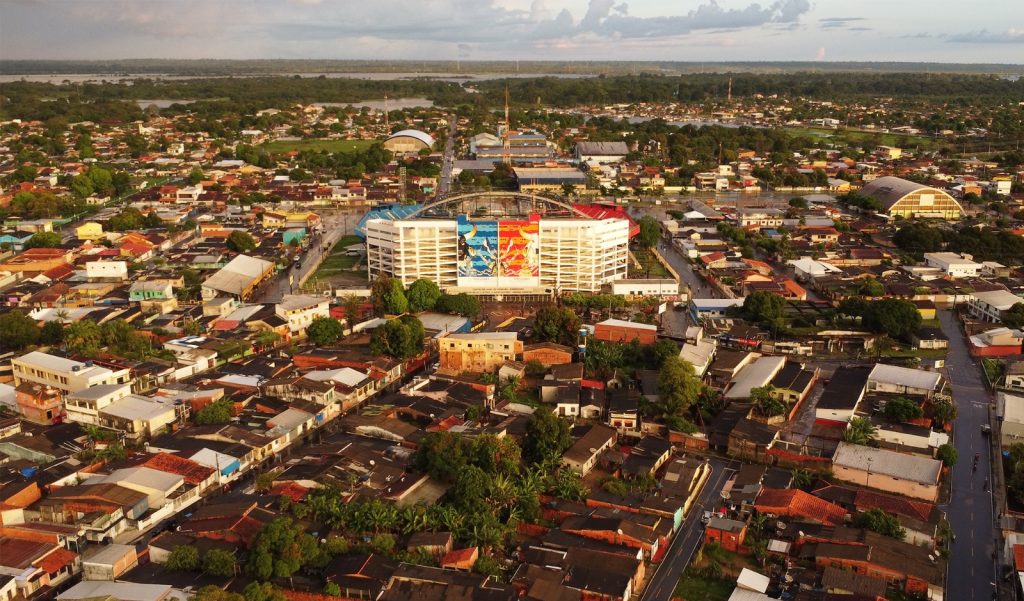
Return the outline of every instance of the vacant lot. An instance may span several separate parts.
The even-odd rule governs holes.
[[[269,142],[262,147],[271,153],[277,153],[308,150],[317,151],[324,150],[331,152],[346,153],[368,149],[376,140],[347,140],[325,139],[303,139],[301,140],[280,140]]]
[[[735,582],[722,579],[713,579],[686,573],[680,579],[674,591],[674,597],[681,598],[687,601],[727,601],[735,587]]]
[[[868,130],[838,129],[803,127],[787,127],[786,131],[796,136],[806,136],[820,141],[829,140],[851,144],[863,143],[867,141],[878,140],[878,144],[901,147],[917,147],[928,149],[936,147],[940,141],[929,137],[892,133],[873,132]]]
[[[629,275],[633,278],[673,278],[671,274],[659,260],[655,256],[653,251],[645,249],[637,249],[631,252],[640,265],[639,271],[632,264]]]

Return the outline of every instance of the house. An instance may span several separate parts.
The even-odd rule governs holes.
[[[812,370],[807,369],[801,364],[793,362],[787,362],[783,368],[778,371],[770,383],[773,395],[788,404],[802,402],[810,393],[816,381],[820,370],[816,367]]]
[[[870,373],[870,369],[865,367],[856,367],[840,366],[833,374],[832,378],[825,387],[819,400],[815,407],[815,423],[823,425],[846,428],[863,398]]]
[[[869,392],[908,395],[916,395],[930,398],[943,388],[943,378],[941,373],[897,366],[882,364],[876,364],[872,369],[867,379],[866,390]]]
[[[1005,327],[997,327],[977,334],[971,335],[968,339],[969,350],[973,356],[1000,356],[1019,355],[1024,344],[1024,331]]]
[[[95,364],[91,361],[81,362],[37,351],[33,351],[11,360],[12,371],[16,385],[25,382],[33,382],[56,388],[67,393],[77,392],[94,386],[106,384],[123,384],[131,381],[130,371],[126,369],[109,369]]]
[[[66,549],[57,543],[20,539],[0,535],[0,576],[14,576],[18,593],[21,598],[28,599],[45,587],[57,587],[77,574],[81,568],[81,561],[79,555]]]
[[[441,558],[439,564],[441,568],[459,570],[468,572],[472,570],[476,562],[479,558],[479,547],[468,547],[470,548],[457,549],[444,554]]]
[[[1024,391],[1024,361],[1014,361],[1007,366],[1005,374],[1004,385],[1007,388],[1019,391]]]
[[[738,225],[743,228],[757,229],[766,228],[776,228],[782,226],[785,213],[782,209],[759,207],[740,207],[737,211],[737,215]]]
[[[833,457],[833,473],[836,478],[870,488],[933,502],[937,499],[939,480],[942,469],[942,462],[931,458],[847,443],[841,441]]]
[[[949,345],[949,339],[943,332],[941,328],[925,326],[910,334],[911,341],[915,348],[925,350],[947,349]]]
[[[441,557],[452,551],[453,545],[453,537],[451,532],[418,532],[411,535],[406,545],[406,549],[411,552],[423,552],[435,557]]]
[[[131,395],[131,384],[101,384],[67,395],[65,402],[65,409],[68,421],[94,425],[98,425],[100,421],[99,411],[114,402]]]
[[[15,387],[15,397],[18,413],[25,419],[36,424],[49,425],[60,423],[66,418],[62,408],[62,395],[60,390],[46,385],[29,382],[25,382]]]
[[[579,162],[587,163],[591,162],[604,163],[614,163],[621,162],[629,153],[628,145],[622,141],[595,142],[591,141],[582,141],[576,143],[575,152],[575,159]]]
[[[696,322],[700,322],[704,319],[712,319],[726,317],[730,309],[742,307],[745,298],[727,298],[723,299],[715,298],[692,298],[689,302],[689,310],[691,318]]]
[[[935,252],[931,253],[924,253],[924,257],[926,265],[940,270],[951,278],[958,278],[977,277],[982,269],[983,265],[972,260],[972,256],[965,253],[943,252]]]
[[[1001,322],[1003,312],[1008,310],[1018,303],[1024,302],[1022,298],[1007,290],[992,290],[992,291],[973,292],[973,296],[968,302],[968,311],[971,316],[982,321]]]
[[[275,270],[275,263],[246,255],[238,255],[206,280],[202,283],[202,296],[204,300],[208,300],[225,295],[245,300],[253,293],[257,286],[272,276]]]
[[[129,290],[129,300],[137,302],[155,300],[167,300],[175,298],[174,289],[173,291],[174,280],[166,279],[153,279],[151,280],[141,280],[133,282]]]
[[[657,326],[616,319],[609,319],[595,324],[594,338],[606,342],[631,342],[636,339],[640,344],[651,344],[655,342],[657,333]]]
[[[87,581],[113,581],[119,579],[124,573],[138,565],[138,558],[135,546],[119,544],[111,544],[105,546],[89,548],[84,554],[82,559],[83,579]]]
[[[14,273],[35,274],[42,273],[54,268],[72,263],[73,252],[64,249],[42,248],[33,248],[0,263],[0,270]]]
[[[639,413],[640,395],[635,389],[617,388],[607,390],[608,412],[606,423],[622,434],[635,435],[640,432],[641,422]]]
[[[753,389],[769,385],[786,364],[786,358],[778,356],[766,356],[758,358],[753,362],[743,367],[731,381],[725,391],[725,398],[731,400],[739,400],[748,399]]]
[[[178,405],[171,402],[134,395],[130,395],[113,402],[98,411],[100,425],[119,431],[129,440],[136,441],[153,437],[178,419]]]
[[[101,224],[96,222],[89,221],[84,223],[76,228],[75,231],[76,236],[79,240],[88,241],[94,241],[102,239],[106,236],[105,235]]]
[[[319,317],[326,318],[330,317],[330,302],[328,298],[308,295],[284,295],[280,303],[275,305],[275,314],[282,318],[287,320],[289,329],[293,335],[303,333],[313,320]]]
[[[515,332],[487,332],[485,333],[457,333],[449,335],[439,340],[440,370],[456,374],[464,371],[481,372],[492,372],[506,362],[516,360],[516,356],[523,352],[523,344]]]
[[[568,364],[572,362],[574,350],[570,347],[550,342],[542,342],[540,343],[530,344],[523,347],[522,357],[524,362],[528,363],[532,361],[537,361],[546,367],[554,365]]]
[[[173,587],[167,584],[154,584],[131,582],[83,581],[63,592],[57,594],[57,601],[94,601],[98,599],[107,599],[113,601],[174,601],[180,598],[180,592],[176,593]]]
[[[576,471],[585,477],[596,464],[598,459],[605,450],[613,447],[617,440],[617,430],[602,424],[595,424],[585,427],[586,431],[563,453],[562,464]]]
[[[128,264],[124,261],[117,261],[102,260],[98,261],[90,261],[85,263],[87,279],[91,282],[122,282],[128,280]]]
[[[1000,429],[1001,443],[1004,448],[1012,444],[1024,442],[1024,397],[1010,394],[1000,391],[997,395],[997,415],[1002,421]]]
[[[733,552],[739,552],[746,535],[746,523],[741,521],[716,516],[711,518],[705,527],[704,538],[704,543],[716,542],[725,550]]]
[[[787,516],[801,520],[833,525],[844,525],[847,515],[846,509],[798,489],[777,489],[763,488],[758,495],[754,505],[759,513],[775,516]]]

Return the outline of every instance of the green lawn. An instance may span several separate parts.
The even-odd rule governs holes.
[[[363,260],[363,256],[350,256],[345,254],[346,248],[353,245],[361,244],[365,241],[358,236],[352,235],[345,235],[334,246],[331,250],[329,255],[324,259],[311,278],[311,282],[323,279],[327,279],[334,275],[345,273],[352,273],[354,267]]]
[[[324,150],[334,153],[346,153],[368,149],[376,140],[347,140],[325,139],[303,139],[301,140],[281,140],[269,142],[261,146],[271,154],[293,151],[311,150],[316,151]]]
[[[653,252],[645,249],[638,249],[632,252],[634,256],[641,266],[638,271],[635,266],[631,265],[630,277],[637,278],[672,278],[672,275],[654,255]]]
[[[674,592],[674,597],[680,597],[686,601],[727,601],[735,587],[735,581],[712,579],[686,573],[679,580]]]
[[[889,133],[873,132],[865,130],[838,129],[806,127],[787,127],[786,131],[797,136],[805,136],[818,140],[828,140],[852,145],[861,143],[868,140],[878,139],[881,145],[904,147],[920,147],[926,149],[937,147],[937,140],[922,136],[907,135],[896,133]]]

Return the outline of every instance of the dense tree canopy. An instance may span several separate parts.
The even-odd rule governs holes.
[[[571,444],[571,438],[568,423],[561,419],[550,411],[542,408],[534,412],[529,418],[526,428],[526,435],[523,441],[523,456],[527,461],[537,464],[556,461],[560,458],[562,454]]]
[[[558,307],[546,306],[540,308],[535,315],[534,322],[534,338],[539,341],[546,342],[554,342],[568,346],[575,347],[578,337],[578,333],[582,322],[577,314],[572,310],[566,307]]]
[[[53,232],[39,232],[34,234],[25,242],[25,249],[42,248],[57,248],[61,246],[62,240],[60,234]]]
[[[247,232],[236,230],[229,235],[226,241],[226,245],[229,250],[238,253],[245,253],[256,249],[258,245],[257,241]]]
[[[255,578],[265,581],[275,578],[289,578],[303,566],[316,560],[321,552],[316,539],[306,533],[288,517],[280,517],[267,524],[256,534],[251,546],[246,567],[249,574]]]
[[[889,537],[899,540],[903,540],[906,535],[906,531],[901,525],[898,519],[894,515],[890,514],[879,508],[873,508],[867,511],[857,514],[853,519],[853,526],[859,528],[864,528]]]
[[[876,333],[884,333],[893,337],[903,337],[917,330],[922,322],[922,317],[914,304],[906,300],[894,299],[881,299],[868,304],[863,315],[862,322],[864,327]]]
[[[402,285],[400,281],[391,277],[381,275],[371,285],[371,296],[375,312],[378,316],[403,314],[409,310],[409,303]]]
[[[649,215],[645,215],[640,219],[638,223],[640,231],[636,239],[637,243],[646,248],[651,248],[657,245],[662,237],[662,231],[660,223],[653,217]]]
[[[442,294],[440,295],[434,305],[434,310],[439,312],[460,315],[465,317],[474,318],[480,314],[481,310],[480,301],[474,296],[464,293],[454,294],[456,295]]]
[[[21,311],[13,310],[0,316],[0,347],[9,350],[21,350],[30,345],[36,344],[40,340],[41,332],[36,322]]]
[[[415,312],[425,311],[434,309],[436,303],[441,296],[441,292],[437,284],[430,280],[424,279],[418,279],[412,283],[406,293],[406,296],[409,303],[409,310]]]
[[[322,347],[329,346],[341,339],[344,334],[344,329],[340,321],[331,317],[318,316],[314,318],[306,329],[307,338],[318,347]]]
[[[422,352],[425,333],[422,323],[414,316],[403,316],[388,321],[374,329],[371,335],[369,346],[372,353],[376,355],[382,355],[401,360],[407,359],[415,356]]]

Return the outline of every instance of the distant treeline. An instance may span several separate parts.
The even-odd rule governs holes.
[[[60,116],[72,121],[122,118],[137,114],[134,106],[118,110],[110,105],[140,99],[204,100],[188,109],[215,117],[226,113],[242,114],[269,107],[279,108],[298,103],[325,102],[352,103],[384,97],[425,97],[442,106],[495,108],[503,104],[506,85],[516,106],[565,106],[644,102],[697,102],[725,100],[731,80],[733,98],[749,97],[757,94],[839,101],[885,97],[976,105],[1015,102],[1024,96],[1024,79],[1012,80],[991,75],[907,73],[800,73],[780,74],[696,74],[679,76],[633,75],[581,78],[538,77],[483,80],[472,83],[478,93],[471,93],[460,84],[432,79],[381,80],[311,77],[200,78],[175,80],[139,79],[129,83],[83,84],[60,84],[17,82],[4,84],[0,104],[0,116],[43,120]]]
[[[60,61],[46,60],[0,61],[0,73],[22,75],[57,74],[163,74],[179,76],[240,75],[289,75],[297,73],[412,73],[435,74],[582,74],[587,75],[654,74],[671,75],[701,73],[871,72],[876,73],[986,73],[1006,75],[1024,75],[1024,65],[890,62],[716,62],[638,61],[422,61],[283,59],[225,60],[213,59],[191,60],[125,59],[105,61]]]

